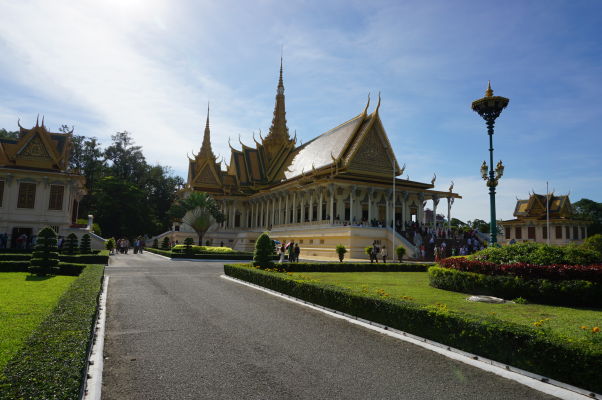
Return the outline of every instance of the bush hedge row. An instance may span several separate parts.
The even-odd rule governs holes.
[[[371,263],[284,263],[280,264],[275,264],[275,268],[281,269],[290,272],[425,272],[429,267],[435,265],[431,263]]]
[[[101,253],[96,255],[92,254],[86,254],[68,255],[60,254],[59,258],[61,262],[71,263],[86,264],[94,264],[107,265],[109,261],[108,251],[104,251],[108,254]]]
[[[5,254],[0,253],[0,262],[3,261],[29,261],[31,258],[31,253],[3,253]]]
[[[563,246],[551,246],[546,244],[533,242],[528,242],[498,247],[491,246],[468,257],[479,260],[497,263],[526,263],[538,265],[563,264],[571,265],[590,264],[602,262],[602,255],[597,251],[587,247],[571,244]]]
[[[178,258],[195,259],[218,260],[232,260],[237,261],[252,260],[253,254],[249,252],[216,253],[196,253],[192,255],[188,254],[178,253],[172,251],[153,248],[149,248],[144,249],[147,251],[175,259]],[[273,256],[274,261],[279,257]]]
[[[54,310],[30,336],[19,351],[8,363],[0,375],[0,399],[78,399],[84,378],[88,347],[91,340],[92,328],[95,319],[104,266],[92,265],[86,267],[81,274],[63,295]]]
[[[53,268],[53,274],[60,275],[74,276],[78,276],[81,272],[85,266],[85,264],[70,263],[66,263],[60,262],[54,270]],[[0,273],[5,272],[29,272],[30,261],[0,261]]]
[[[401,330],[466,351],[596,392],[602,391],[602,382],[599,378],[599,367],[602,363],[602,350],[592,344],[569,342],[555,335],[546,334],[543,330],[499,320],[493,317],[485,318],[449,311],[442,307],[424,306],[398,300],[350,292],[335,286],[294,280],[283,274],[265,271],[240,265],[225,265],[224,270],[226,275],[263,286],[291,296]]]
[[[527,279],[544,279],[557,281],[566,280],[584,280],[594,282],[602,283],[602,265],[569,265],[563,264],[541,265],[537,265],[525,263],[504,263],[500,264],[486,261],[473,260],[463,257],[452,257],[440,261],[439,265],[444,268],[456,269],[460,271],[471,272],[489,275],[508,275],[515,276]]]
[[[496,296],[506,299],[513,299],[521,297],[535,303],[565,306],[595,307],[602,308],[602,284],[581,280],[573,280],[553,281],[545,279],[525,279],[517,276],[489,275],[438,267],[431,267],[428,271],[431,286],[441,289],[465,293]]]

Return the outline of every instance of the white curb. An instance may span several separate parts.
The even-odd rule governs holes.
[[[94,342],[89,360],[89,364],[84,391],[83,400],[101,400],[103,365],[103,356],[106,318],[106,305],[108,290],[109,276],[105,275],[103,282],[103,287],[99,303],[98,316],[95,327],[95,331],[93,339]]]
[[[392,337],[411,343],[453,359],[522,384],[544,393],[566,400],[602,399],[602,395],[598,394],[570,385],[482,357],[436,342],[411,334],[334,310],[301,300],[261,286],[221,274],[221,278],[256,289],[326,314]]]

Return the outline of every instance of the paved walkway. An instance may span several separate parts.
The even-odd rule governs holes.
[[[409,344],[220,278],[223,268],[221,262],[199,262],[168,260],[151,254],[135,255],[114,255],[106,272],[110,275],[103,389],[103,399],[351,399],[550,399],[553,398],[516,383],[452,360],[416,346]]]

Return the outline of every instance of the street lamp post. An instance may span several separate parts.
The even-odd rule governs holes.
[[[497,245],[497,232],[496,221],[495,198],[495,189],[499,180],[503,176],[504,167],[501,161],[499,161],[494,172],[493,165],[493,138],[495,121],[499,116],[504,108],[506,108],[509,102],[508,98],[493,95],[493,91],[489,82],[485,97],[472,102],[472,109],[480,115],[486,122],[489,138],[489,152],[490,157],[489,170],[486,162],[484,160],[481,169],[482,178],[486,181],[489,188],[490,200],[490,239],[489,243],[493,246]]]

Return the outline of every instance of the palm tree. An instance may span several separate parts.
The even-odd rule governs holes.
[[[202,245],[202,240],[203,236],[209,228],[214,222],[221,222],[225,219],[223,214],[219,209],[216,202],[211,196],[204,192],[192,192],[189,196],[180,201],[180,206],[186,211],[181,220],[193,228],[199,237],[199,245]]]

